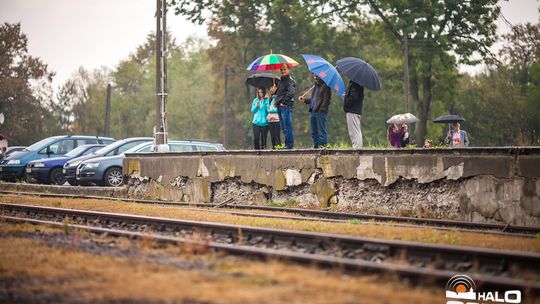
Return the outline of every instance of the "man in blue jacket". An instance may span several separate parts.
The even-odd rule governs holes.
[[[280,68],[281,80],[277,88],[275,95],[275,104],[278,109],[278,113],[282,130],[285,138],[285,149],[293,149],[294,143],[294,134],[292,124],[292,118],[293,104],[295,92],[295,83],[289,75],[289,68],[286,64],[282,64]]]

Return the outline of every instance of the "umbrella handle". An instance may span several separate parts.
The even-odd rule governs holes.
[[[314,85],[309,89],[302,95],[300,96],[303,97],[312,90],[314,89],[315,85]]]

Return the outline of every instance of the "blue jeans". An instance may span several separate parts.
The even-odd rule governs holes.
[[[314,145],[314,148],[318,148],[322,146],[326,146],[328,144],[327,123],[327,113],[321,112],[311,112],[311,118],[310,116],[311,126],[311,133]]]
[[[288,149],[293,149],[294,143],[294,134],[292,126],[292,108],[283,105],[278,108],[278,113],[280,120],[280,124],[284,134],[285,140],[285,148]]]

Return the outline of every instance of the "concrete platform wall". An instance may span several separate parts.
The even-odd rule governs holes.
[[[208,202],[219,203],[231,198],[237,203],[285,205],[292,205],[305,208],[343,210],[353,212],[467,220],[482,222],[500,222],[521,225],[540,226],[540,148],[507,148],[422,149],[412,150],[313,150],[273,151],[240,151],[188,153],[130,154],[124,160],[124,172],[128,177],[128,194],[133,197],[152,198],[192,202]]]

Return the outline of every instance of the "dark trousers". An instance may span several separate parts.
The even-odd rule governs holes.
[[[311,133],[314,145],[314,148],[317,148],[328,145],[327,121],[327,113],[323,112],[311,112]]]
[[[270,132],[271,138],[272,148],[274,149],[276,146],[280,146],[281,144],[280,132],[281,132],[280,122],[268,122],[268,127]]]
[[[266,143],[268,130],[268,126],[258,126],[254,124],[252,124],[254,139],[254,149],[266,149]]]

